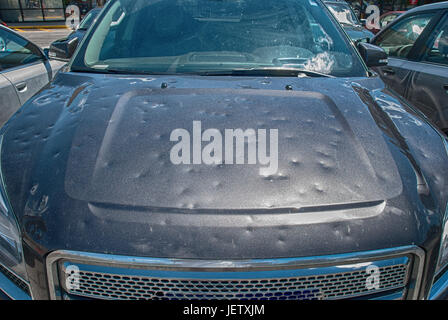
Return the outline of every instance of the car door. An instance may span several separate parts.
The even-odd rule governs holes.
[[[14,87],[19,97],[20,103],[23,104],[30,98],[47,84],[52,78],[52,70],[49,61],[38,47],[24,38],[5,28],[0,28],[0,42],[3,43],[0,53],[0,67],[2,75],[10,81]]]
[[[434,29],[428,38],[419,62],[414,63],[413,69],[416,71],[412,77],[407,98],[409,102],[419,109],[442,130],[448,132],[448,13],[443,18]]]
[[[430,26],[431,22],[440,17],[438,11],[431,11],[429,12],[419,12],[390,24],[385,30],[377,35],[372,41],[372,43],[381,47],[386,51],[389,57],[389,62],[387,66],[375,68],[383,80],[390,88],[401,96],[406,97],[407,91],[413,72],[413,63],[412,58],[415,50],[415,46],[420,37],[424,34],[425,29]]]
[[[21,105],[19,98],[14,87],[10,81],[1,74],[0,75],[0,127],[4,125],[6,121],[10,118]]]

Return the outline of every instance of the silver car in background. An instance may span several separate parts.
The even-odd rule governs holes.
[[[2,126],[25,102],[49,83],[54,77],[56,73],[65,63],[60,61],[50,60],[44,52],[37,46],[24,38],[9,28],[0,25],[0,126]]]
[[[425,116],[446,133],[448,133],[448,2],[443,2],[418,7],[403,14],[392,22],[372,39],[372,43],[381,47],[389,54],[388,65],[376,69],[384,82],[393,90],[422,112]]]

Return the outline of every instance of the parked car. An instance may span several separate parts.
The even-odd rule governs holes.
[[[448,2],[442,2],[418,7],[407,12],[389,25],[372,39],[372,43],[383,47],[389,55],[389,65],[377,69],[382,78],[395,92],[404,97],[414,106],[422,112],[443,131],[448,132],[448,6]]]
[[[326,299],[433,299],[446,297],[448,226],[445,222],[448,197],[448,169],[447,138],[399,96],[390,91],[370,68],[388,63],[384,50],[369,43],[354,44],[321,2],[302,0],[250,0],[230,1],[198,0],[110,0],[67,66],[48,87],[26,103],[0,131],[0,263],[0,290],[13,299]],[[326,38],[313,34],[311,24],[319,24]],[[196,10],[207,4],[207,10]]]
[[[358,42],[362,41],[369,42],[371,38],[373,38],[374,34],[365,28],[360,21],[349,4],[344,1],[325,1],[325,3],[328,8],[342,26],[349,36],[353,41]]]
[[[402,14],[406,12],[407,11],[389,11],[380,16],[380,20],[379,22],[381,29],[383,29],[390,23],[393,21]],[[370,30],[375,34],[379,32],[381,30],[380,29],[376,29],[374,28]]]
[[[0,25],[0,127],[19,109],[19,107],[51,81],[56,73],[65,63],[50,60],[39,47],[29,41],[10,29]]]

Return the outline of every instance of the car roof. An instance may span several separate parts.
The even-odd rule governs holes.
[[[384,14],[384,15],[397,14],[401,14],[406,12],[408,11],[400,11],[396,10],[398,11],[389,11],[385,13]]]
[[[443,1],[445,2],[442,2],[430,4],[419,6],[407,11],[400,15],[393,21],[387,25],[387,27],[383,29],[378,33],[375,36],[372,40],[375,41],[384,31],[388,29],[392,26],[398,23],[407,17],[416,13],[429,11],[434,10],[441,10],[448,9],[448,1]]]
[[[429,11],[436,10],[441,10],[448,9],[448,1],[444,1],[444,2],[429,4],[416,7],[410,10],[406,11],[400,15],[390,24],[384,29],[379,32],[375,37],[375,38],[384,31],[384,30],[389,28],[389,26],[393,25],[399,21],[406,18],[407,17],[416,13]]]
[[[384,18],[388,16],[393,15],[400,16],[407,12],[408,11],[389,11],[385,13],[384,13],[379,17]]]
[[[420,12],[423,11],[441,9],[447,9],[448,7],[448,1],[445,1],[443,2],[428,4],[416,7],[406,12],[406,15],[410,13]]]

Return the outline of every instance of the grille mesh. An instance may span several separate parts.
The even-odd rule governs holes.
[[[0,272],[2,273],[19,288],[23,291],[28,295],[31,296],[30,290],[28,285],[22,280],[16,276],[11,272],[0,264]]]
[[[398,264],[379,267],[380,277],[379,288],[370,290],[366,286],[368,274],[363,270],[316,275],[279,278],[233,279],[187,279],[140,276],[129,276],[120,274],[86,271],[79,271],[79,287],[70,290],[66,289],[69,294],[99,299],[116,299],[175,300],[179,299],[188,300],[234,299],[239,300],[302,300],[335,299],[367,295],[393,289],[406,287],[408,264]]]

